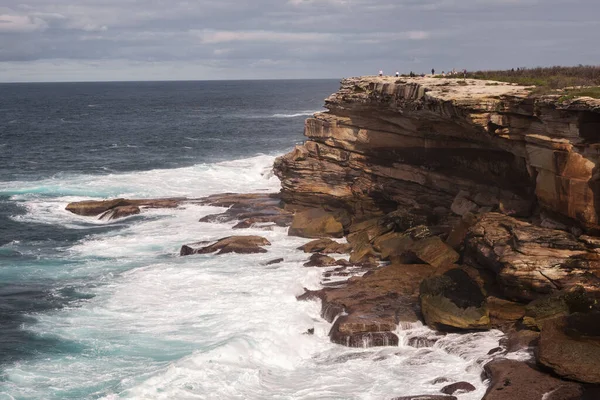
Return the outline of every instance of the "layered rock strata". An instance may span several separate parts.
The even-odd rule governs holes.
[[[494,352],[497,356],[540,343],[536,362],[562,376],[585,383],[598,383],[596,358],[599,334],[595,320],[600,300],[600,239],[595,236],[600,230],[600,175],[597,171],[600,145],[600,99],[580,98],[563,101],[557,96],[532,97],[531,88],[496,82],[427,78],[388,78],[368,77],[343,79],[341,89],[326,100],[327,112],[316,114],[305,123],[306,142],[275,161],[274,170],[282,183],[281,195],[287,209],[316,208],[329,219],[329,225],[341,227],[351,247],[349,262],[372,266],[372,271],[336,286],[305,294],[301,299],[320,297],[324,318],[335,322],[330,333],[333,341],[350,346],[395,344],[394,330],[399,323],[421,319],[436,330],[502,328],[508,336]],[[512,377],[494,381],[494,375],[530,368],[530,376],[546,374],[526,365],[490,366],[493,387],[485,398],[511,398],[525,382],[509,388]],[[549,377],[535,395],[568,396],[583,389]],[[299,221],[292,234],[311,222]],[[321,236],[335,236],[320,228]]]
[[[389,211],[398,207],[410,208],[415,214],[434,215],[437,207],[451,208],[457,194],[464,192],[462,204],[454,204],[454,209],[473,210],[481,207],[500,210],[509,215],[528,216],[537,205],[554,213],[578,222],[588,229],[597,229],[600,188],[597,168],[600,131],[600,100],[587,98],[558,102],[558,96],[530,97],[530,88],[497,82],[430,78],[390,78],[364,77],[343,80],[340,90],[326,99],[325,106],[329,110],[306,120],[305,131],[308,141],[276,161],[274,170],[282,182],[284,200],[298,204],[345,208],[358,218],[366,212]]]

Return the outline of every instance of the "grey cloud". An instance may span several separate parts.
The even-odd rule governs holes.
[[[63,79],[65,75],[96,79],[138,79],[141,67],[148,78],[171,79],[175,69],[180,79],[219,79],[234,75],[249,78],[290,77],[335,77],[373,73],[379,70],[427,71],[435,66],[437,70],[452,68],[499,68],[556,64],[599,63],[594,47],[600,27],[595,16],[600,13],[600,5],[594,0],[369,0],[187,0],[144,0],[69,0],[29,0],[26,6],[16,0],[4,0],[0,10],[0,80]],[[40,79],[33,78],[37,69]]]

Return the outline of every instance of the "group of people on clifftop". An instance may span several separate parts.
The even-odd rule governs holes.
[[[450,77],[455,77],[460,76],[461,72],[460,71],[456,71],[456,69],[452,69],[452,70],[447,72],[443,71],[439,74],[443,77],[449,76]],[[411,70],[409,74],[402,74],[402,75],[397,71],[396,70],[395,77],[407,76],[410,77],[418,77],[416,76],[424,77],[427,75],[423,73],[417,74],[412,71]],[[463,69],[462,73],[464,78],[466,79],[467,71],[466,69]],[[431,70],[431,76],[435,76],[435,70],[433,67]],[[378,76],[383,77],[384,75],[383,70],[380,70]]]

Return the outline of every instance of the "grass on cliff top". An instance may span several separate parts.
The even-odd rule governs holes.
[[[580,66],[568,67],[555,66],[553,67],[519,68],[508,70],[486,71],[476,71],[467,73],[467,78],[490,80],[512,83],[527,86],[537,86],[533,89],[532,94],[561,94],[567,98],[571,98],[585,96],[600,98],[600,66],[590,66],[578,65]],[[556,91],[563,88],[562,92]]]

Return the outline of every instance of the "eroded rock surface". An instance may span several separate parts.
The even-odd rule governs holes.
[[[485,268],[495,273],[505,295],[515,300],[529,301],[574,285],[583,285],[587,287],[596,287],[600,272],[600,255],[595,248],[591,248],[584,242],[568,232],[536,226],[528,222],[497,213],[487,213],[471,228],[465,243],[465,262],[476,267]]]
[[[353,347],[362,347],[390,345],[398,345],[398,338],[393,332],[400,321],[414,322],[419,320],[418,310],[416,306],[418,301],[418,287],[414,282],[419,282],[433,273],[433,268],[425,264],[409,265],[393,264],[369,271],[363,277],[351,277],[342,287],[325,288],[318,291],[308,292],[298,299],[320,298],[322,302],[322,317],[331,322],[342,312],[348,314],[338,318],[332,328],[330,333],[331,341]]]
[[[128,199],[118,198],[120,199],[102,200],[98,201],[92,200],[68,203],[66,210],[78,215],[87,216],[96,216],[102,214],[101,219],[113,219],[134,214],[137,207],[138,212],[140,208],[175,208],[186,199]]]
[[[204,254],[213,253],[218,251],[218,254],[235,253],[247,254],[258,253],[265,253],[268,251],[262,247],[271,244],[267,239],[260,236],[251,235],[247,236],[232,236],[220,239],[214,243],[204,246],[207,242],[200,242],[195,244],[185,245],[181,247],[180,255]]]

